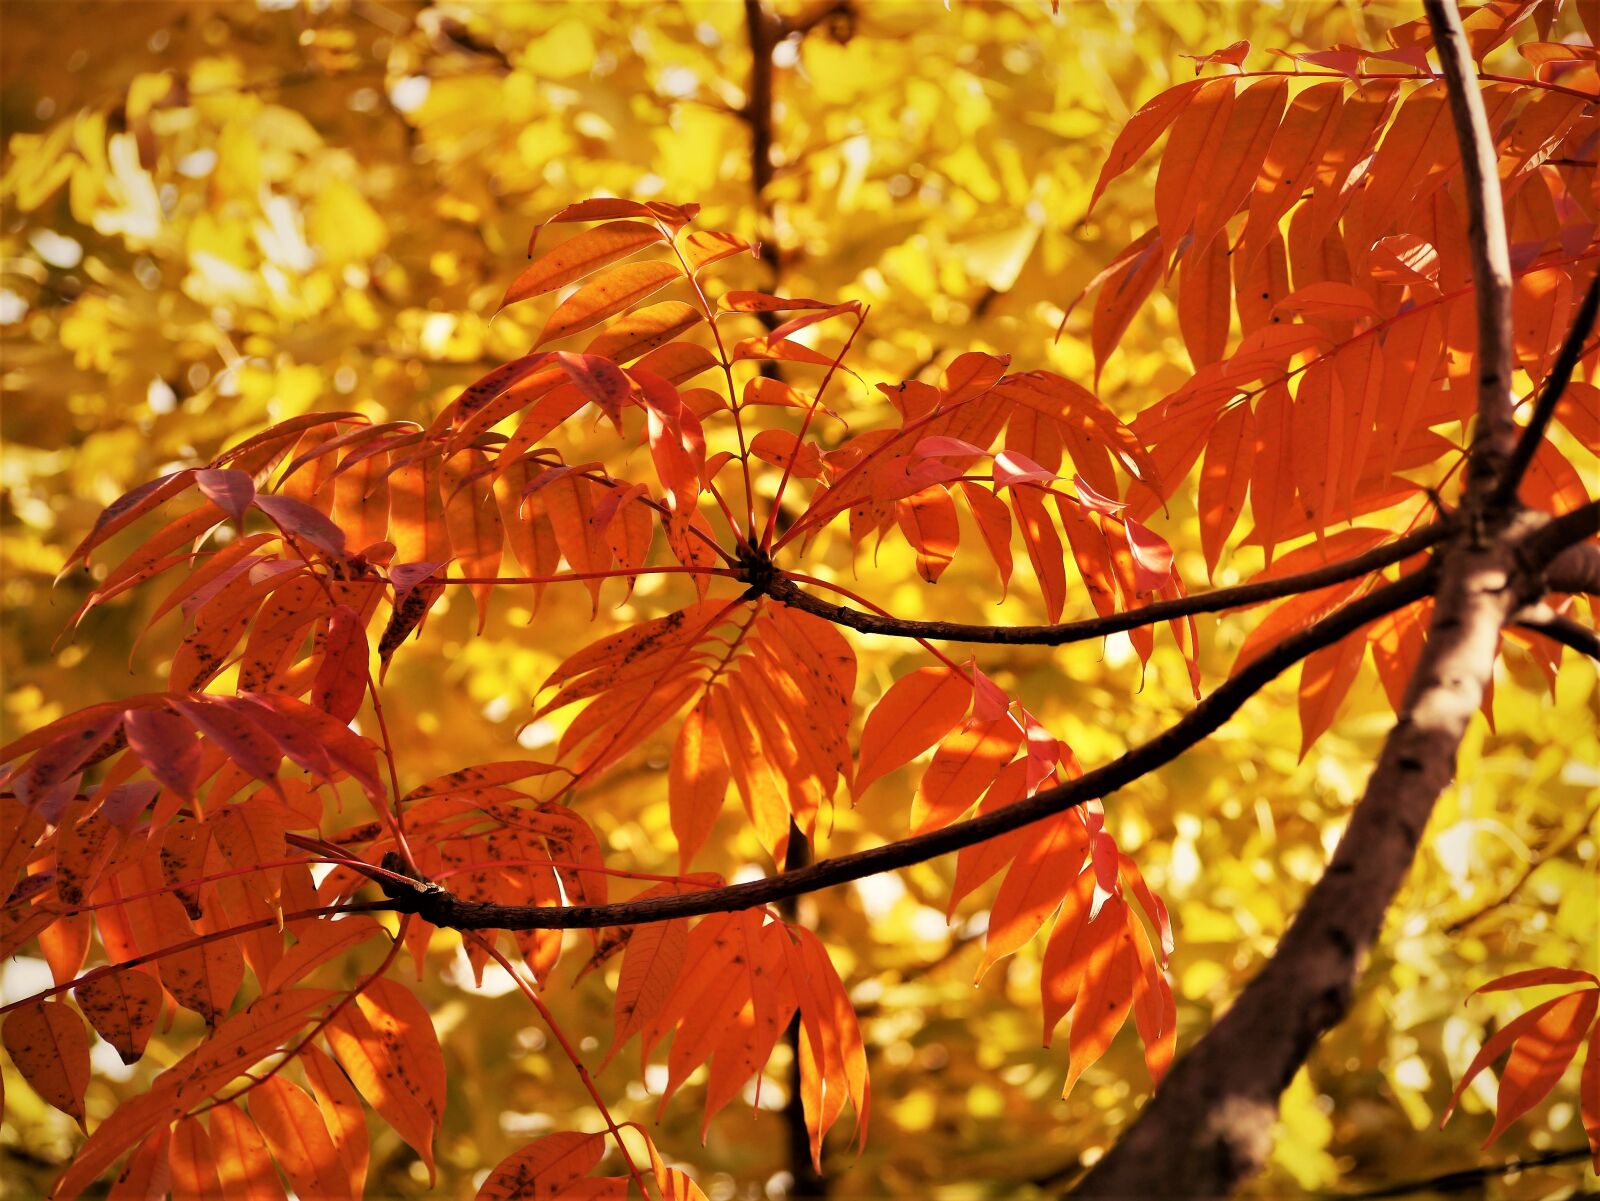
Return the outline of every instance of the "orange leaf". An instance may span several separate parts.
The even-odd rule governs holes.
[[[1256,445],[1253,413],[1245,402],[1226,411],[1216,424],[1206,448],[1199,488],[1198,501],[1202,545],[1209,575],[1214,575],[1217,560],[1242,511],[1251,476]]]
[[[980,979],[997,960],[1016,951],[1032,939],[1073,888],[1088,849],[1087,835],[1080,814],[1070,810],[1049,822],[1023,843],[997,894],[991,910],[984,955],[977,974]]]
[[[369,1155],[369,1139],[365,1114],[360,1098],[350,1082],[328,1056],[314,1046],[308,1046],[301,1052],[300,1059],[344,1171],[350,1197],[364,1197]]]
[[[1449,1120],[1466,1089],[1476,1076],[1513,1046],[1521,1038],[1533,1030],[1557,1006],[1594,990],[1585,990],[1557,997],[1539,1004],[1517,1016],[1494,1032],[1484,1043],[1460,1078],[1440,1120],[1440,1129]]]
[[[532,1141],[497,1164],[484,1181],[476,1195],[477,1201],[533,1201],[560,1196],[574,1183],[594,1168],[604,1153],[604,1135],[558,1132]]]
[[[1109,898],[1089,924],[1092,946],[1072,1014],[1069,1041],[1069,1068],[1062,1096],[1066,1096],[1083,1071],[1102,1056],[1130,1013],[1139,965],[1125,900],[1120,895]],[[1106,923],[1103,936],[1096,937],[1095,926]]]
[[[859,797],[874,780],[906,764],[949,732],[962,718],[971,704],[972,688],[969,676],[943,666],[919,669],[897,680],[872,709],[862,735],[855,779],[855,795]]]
[[[1063,546],[1044,504],[1044,492],[1036,486],[1023,486],[1012,489],[1012,499],[1025,548],[1043,597],[1047,618],[1051,623],[1059,620],[1065,604],[1066,588]]]
[[[431,1018],[413,992],[388,979],[376,980],[336,1017],[326,1030],[337,1058],[361,1094],[420,1155],[433,1178],[433,1138],[445,1100],[445,1066]]]
[[[1299,711],[1302,730],[1301,761],[1316,740],[1329,728],[1359,671],[1366,647],[1365,639],[1348,635],[1338,643],[1315,652],[1306,659],[1303,666],[1299,690]]]
[[[1008,713],[989,721],[967,720],[942,741],[919,785],[912,805],[911,832],[917,834],[947,825],[967,811],[1014,755],[1022,739],[1022,730]]]
[[[1220,152],[1235,104],[1235,81],[1231,77],[1207,79],[1177,118],[1160,163],[1154,194],[1155,209],[1162,239],[1168,248],[1176,248],[1192,224],[1205,189],[1195,187],[1196,178],[1204,178]]]
[[[509,287],[498,307],[502,309],[517,302],[560,288],[642,248],[665,240],[658,227],[638,222],[619,220],[581,232],[530,264]]]
[[[1170,984],[1158,963],[1145,929],[1129,907],[1127,918],[1138,960],[1138,970],[1133,983],[1133,1012],[1137,1029],[1144,1046],[1144,1059],[1153,1084],[1159,1085],[1174,1057],[1176,1036],[1176,1007]]]
[[[952,561],[959,542],[959,525],[953,498],[943,487],[932,487],[896,503],[896,512],[900,529],[917,553],[918,574],[929,583],[935,583]]]
[[[274,1075],[251,1089],[248,1095],[249,1108],[276,1160],[284,1171],[298,1197],[337,1200],[348,1197],[349,1178],[318,1106],[306,1091],[279,1075]]]
[[[169,1150],[171,1131],[163,1127],[143,1141],[133,1153],[113,1183],[107,1195],[107,1201],[148,1201],[162,1195],[170,1184]]]
[[[1044,1043],[1048,1047],[1053,1042],[1055,1028],[1077,999],[1097,938],[1105,933],[1105,929],[1091,929],[1090,917],[1095,878],[1093,871],[1080,871],[1063,893],[1062,906],[1046,944],[1040,971]]]
[[[1211,157],[1200,161],[1199,167],[1206,182],[1203,188],[1190,188],[1200,197],[1195,214],[1194,244],[1205,247],[1217,236],[1249,195],[1284,113],[1288,80],[1278,77],[1258,80],[1242,91],[1227,120],[1227,125]],[[1163,234],[1172,245],[1179,235],[1176,229],[1169,230],[1163,225]]]
[[[1150,229],[1128,249],[1129,259],[1106,276],[1097,296],[1091,320],[1091,343],[1095,364],[1095,379],[1097,384],[1105,362],[1161,276],[1161,268],[1166,245],[1157,229]]]
[[[736,291],[727,292],[718,302],[718,308],[725,312],[751,313],[802,310],[826,310],[834,307],[832,302],[801,298],[787,298],[754,291]]]
[[[1193,243],[1182,259],[1179,271],[1178,311],[1181,331],[1193,366],[1197,369],[1220,360],[1225,352],[1230,325],[1232,289],[1228,246],[1225,239],[1215,237],[1205,243]]]
[[[99,1035],[115,1048],[125,1064],[131,1064],[140,1058],[161,1009],[162,986],[149,975],[132,969],[108,973],[85,981],[74,988],[74,995],[81,1011]]]
[[[710,354],[700,347],[672,341],[704,320],[700,310],[682,301],[663,301],[631,312],[615,321],[585,347],[585,354],[609,359],[620,364],[645,356],[638,366],[647,368],[650,359],[660,352],[680,348],[689,354],[690,361],[697,357],[692,352]]]
[[[244,963],[239,943],[231,938],[211,937],[196,945],[162,958],[158,965],[161,981],[181,1005],[198,1013],[213,1027],[228,1013],[243,981]],[[175,923],[181,920],[181,912],[173,910],[171,929],[180,929]],[[172,896],[157,898],[158,902],[173,901]]]
[[[1205,81],[1196,80],[1164,90],[1138,110],[1119,133],[1106,157],[1092,194],[1090,208],[1091,212],[1107,185],[1137,162],[1157,139],[1182,113]]]
[[[0,1038],[8,1054],[22,1076],[47,1103],[73,1117],[82,1126],[86,1123],[83,1102],[90,1075],[88,1036],[81,1018],[63,1001],[47,1000],[18,1008],[7,1015],[0,1030]]]
[[[731,256],[748,251],[755,255],[757,247],[731,233],[697,230],[682,236],[681,249],[693,272],[698,273],[703,267]]]
[[[703,698],[689,713],[683,723],[675,744],[669,772],[669,801],[671,824],[679,846],[680,871],[684,871],[705,841],[722,806],[731,774],[717,726],[709,719],[707,703]]]
[[[209,1129],[214,1165],[223,1198],[244,1201],[280,1201],[285,1195],[265,1140],[255,1124],[234,1101],[211,1109],[209,1116]]]
[[[498,573],[504,542],[503,524],[491,488],[477,479],[488,464],[482,452],[474,450],[452,455],[443,466],[440,482],[444,495],[444,516],[452,553],[463,575],[471,577],[493,577]],[[494,587],[494,583],[479,582],[469,585],[478,609],[478,634],[482,634],[488,619],[488,599]]]
[[[1253,186],[1246,227],[1241,237],[1244,255],[1250,259],[1265,244],[1261,235],[1272,229],[1307,189],[1309,173],[1331,131],[1336,127],[1343,101],[1343,82],[1335,81],[1316,84],[1297,93],[1289,102],[1287,111],[1273,136]]]
[[[671,281],[682,277],[682,269],[674,262],[648,261],[617,266],[607,270],[580,288],[557,307],[548,320],[535,344],[536,347],[591,327],[628,308],[657,291]]]
[[[1488,1146],[1517,1119],[1526,1113],[1554,1087],[1587,1035],[1600,1001],[1600,990],[1590,988],[1562,996],[1514,1041],[1510,1057],[1501,1075],[1497,1099],[1495,1124],[1483,1144]]]
[[[218,1159],[206,1127],[193,1117],[183,1117],[174,1128],[169,1148],[172,1201],[225,1201],[218,1172]]]

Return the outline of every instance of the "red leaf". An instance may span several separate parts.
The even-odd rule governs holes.
[[[1498,978],[1478,987],[1472,994],[1554,984],[1575,983],[1586,983],[1600,985],[1600,981],[1593,973],[1580,969],[1552,967],[1544,967],[1515,972]]]
[[[338,605],[330,614],[322,648],[322,658],[312,684],[311,702],[341,722],[348,723],[355,717],[365,696],[368,676],[369,651],[364,620],[348,605]]]
[[[257,493],[253,503],[273,521],[285,534],[301,539],[334,558],[343,558],[345,554],[345,540],[343,532],[320,511],[301,501],[285,496]]]
[[[130,747],[156,779],[185,799],[192,800],[201,778],[202,748],[187,722],[177,714],[164,710],[129,709],[124,714],[124,730]]]
[[[251,776],[276,788],[276,773],[283,756],[283,748],[258,722],[250,711],[219,703],[222,698],[209,697],[183,698],[174,697],[168,703],[209,741],[225,752],[231,761]]]
[[[233,469],[202,469],[196,471],[194,477],[198,489],[221,510],[237,521],[242,521],[256,494],[254,482],[248,473]]]
[[[26,769],[12,778],[11,789],[24,804],[35,805],[50,794],[51,790],[73,775],[111,736],[122,722],[122,713],[77,714],[83,720],[68,732],[60,735],[39,749],[30,760]]]

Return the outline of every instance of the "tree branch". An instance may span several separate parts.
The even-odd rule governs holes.
[[[1584,519],[1552,518],[1495,505],[1495,489],[1516,441],[1511,412],[1510,270],[1494,150],[1459,15],[1447,0],[1424,0],[1450,99],[1467,188],[1478,319],[1478,418],[1466,479],[1467,526],[1440,551],[1433,620],[1394,726],[1331,861],[1265,966],[1226,1012],[1170,1072],[1133,1125],[1073,1191],[1091,1197],[1226,1195],[1257,1170],[1270,1150],[1280,1097],[1321,1036],[1347,1014],[1365,958],[1412,861],[1437,798],[1453,778],[1458,746],[1491,678],[1504,624],[1543,592],[1542,571],[1561,549],[1583,536]]]
[[[1515,625],[1542,635],[1590,658],[1600,661],[1600,635],[1570,618],[1554,615],[1547,617],[1519,616]]]
[[[1570,592],[1596,590],[1582,586],[1586,582],[1576,577],[1600,569],[1600,548],[1585,544],[1583,540],[1600,536],[1600,500],[1592,500],[1575,509],[1549,520],[1525,540],[1519,552],[1525,565],[1540,572],[1546,587],[1552,590]]]
[[[758,218],[764,227],[770,223],[765,192],[773,176],[773,73],[772,50],[785,33],[780,21],[769,12],[762,0],[744,0],[747,35],[752,57],[749,91],[741,114],[751,131],[752,190],[756,203]],[[759,253],[774,281],[781,270],[778,253],[769,228],[763,228]]]
[[[1423,0],[1440,63],[1460,152],[1468,211],[1468,235],[1477,294],[1478,366],[1478,417],[1467,473],[1467,492],[1482,505],[1492,500],[1494,482],[1504,477],[1504,467],[1515,448],[1517,431],[1513,420],[1511,306],[1512,278],[1495,148],[1479,89],[1469,44],[1454,0]]]
[[[1585,813],[1572,829],[1553,841],[1541,847],[1530,856],[1517,880],[1496,899],[1488,902],[1463,917],[1453,920],[1442,928],[1446,935],[1455,935],[1468,928],[1490,913],[1510,902],[1541,865],[1562,855],[1581,838],[1588,835],[1590,824],[1600,812],[1600,801],[1596,801]]]
[[[1419,1193],[1466,1191],[1494,1179],[1512,1174],[1587,1158],[1590,1153],[1587,1147],[1576,1147],[1551,1151],[1524,1159],[1514,1159],[1504,1163],[1462,1170],[1360,1192],[1322,1194],[1331,1201],[1373,1201],[1380,1198],[1394,1198]]]
[[[1556,409],[1584,352],[1585,343],[1594,327],[1597,313],[1600,309],[1600,270],[1591,280],[1563,343],[1559,349],[1527,425],[1523,430],[1496,484],[1490,505],[1508,506],[1515,503],[1520,483],[1545,436]]]
[[[765,594],[784,604],[860,632],[887,636],[1008,645],[1065,645],[1188,616],[1245,607],[1347,581],[1394,564],[1441,541],[1451,531],[1448,523],[1434,522],[1394,541],[1348,559],[1294,575],[1154,603],[1121,613],[1055,625],[988,626],[938,621],[915,621],[880,615],[819,600],[776,571],[764,584]]]
[[[402,885],[390,878],[378,881],[397,911],[415,913],[438,926],[460,929],[561,929],[618,926],[749,909],[920,862],[983,842],[1115,792],[1171,761],[1215,731],[1253,695],[1292,664],[1390,612],[1430,595],[1436,574],[1431,565],[1348,604],[1284,640],[1251,662],[1163,733],[1095,770],[992,813],[924,834],[746,883],[642,901],[592,906],[534,906],[500,905],[459,899],[437,884]]]
[[[1583,543],[1569,547],[1552,561],[1545,574],[1546,583],[1551,591],[1600,595],[1600,545]]]
[[[1506,539],[1479,551],[1464,541],[1444,557],[1432,626],[1398,719],[1332,860],[1267,963],[1235,1002],[1168,1075],[1134,1124],[1074,1191],[1088,1197],[1224,1196],[1257,1170],[1270,1150],[1279,1097],[1323,1033],[1342,1020],[1350,1005],[1361,966],[1408,870],[1436,799],[1453,777],[1456,749],[1494,668],[1502,625],[1537,589],[1528,573],[1518,573],[1514,550]]]

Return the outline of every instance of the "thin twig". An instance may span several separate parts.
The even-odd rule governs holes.
[[[1446,1192],[1465,1191],[1493,1179],[1525,1171],[1587,1158],[1590,1152],[1583,1146],[1552,1151],[1522,1159],[1515,1159],[1504,1163],[1457,1171],[1354,1193],[1325,1193],[1320,1195],[1330,1201],[1376,1201],[1382,1198],[1400,1197],[1423,1192]]]
[[[939,621],[917,621],[884,616],[819,600],[777,572],[766,586],[766,594],[784,604],[862,633],[985,644],[1061,646],[1185,617],[1245,607],[1341,583],[1397,563],[1438,543],[1451,531],[1448,522],[1436,522],[1362,554],[1301,573],[1149,604],[1140,608],[1079,621],[1050,625],[989,626]]]
[[[1600,811],[1600,801],[1596,801],[1573,829],[1554,842],[1546,845],[1532,855],[1518,879],[1496,899],[1487,903],[1470,913],[1451,922],[1442,929],[1444,933],[1454,935],[1471,926],[1488,914],[1510,902],[1539,867],[1558,857],[1588,833],[1589,825]]]
[[[1546,637],[1596,661],[1600,661],[1600,634],[1567,617],[1553,615],[1549,617],[1520,617],[1515,625]]]

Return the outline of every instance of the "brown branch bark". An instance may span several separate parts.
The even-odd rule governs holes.
[[[761,584],[765,594],[787,605],[866,634],[986,644],[1027,645],[1065,645],[1180,618],[1249,606],[1350,580],[1398,562],[1441,541],[1452,528],[1445,522],[1436,522],[1368,552],[1302,573],[1155,603],[1136,609],[1070,623],[1047,625],[987,626],[951,622],[909,620],[875,614],[822,600],[806,592],[778,572]]]
[[[1529,616],[1519,616],[1516,622],[1518,626],[1540,634],[1588,657],[1600,661],[1600,635],[1570,618],[1553,615],[1549,617]]]
[[[1547,586],[1553,591],[1567,593],[1581,593],[1593,596],[1600,595],[1600,545],[1584,543],[1570,547],[1551,563],[1545,574]]]
[[[1501,627],[1534,591],[1508,542],[1478,551],[1465,545],[1444,559],[1434,618],[1407,700],[1332,860],[1272,956],[1234,1004],[1172,1070],[1128,1132],[1081,1182],[1074,1195],[1101,1197],[1226,1195],[1260,1167],[1270,1149],[1279,1097],[1323,1033],[1339,1022],[1348,1010],[1364,960],[1411,863],[1436,799],[1453,778],[1456,749],[1493,670]]]
[[[758,219],[762,225],[760,255],[775,282],[780,272],[780,261],[776,245],[771,236],[770,219],[765,193],[773,175],[773,72],[772,51],[785,32],[779,19],[769,12],[762,0],[744,0],[747,35],[752,57],[749,91],[741,114],[751,130],[751,155],[752,189],[756,203]]]
[[[1454,0],[1423,0],[1446,87],[1461,160],[1468,212],[1468,232],[1477,302],[1478,360],[1477,422],[1466,478],[1468,497],[1487,504],[1513,452],[1518,434],[1513,419],[1511,309],[1512,276],[1497,165],[1498,157],[1479,89],[1469,44]]]
[[[436,925],[459,929],[561,929],[618,926],[753,908],[928,860],[991,839],[1117,791],[1171,761],[1215,731],[1262,687],[1302,658],[1349,635],[1382,616],[1430,594],[1436,575],[1431,565],[1353,601],[1284,640],[1252,661],[1160,735],[1076,779],[1044,790],[1023,801],[952,826],[746,883],[635,902],[590,906],[535,906],[501,905],[464,900],[433,884],[402,885],[391,877],[376,880],[398,912],[413,912]]]
[[[1376,1199],[1401,1197],[1421,1193],[1467,1192],[1488,1181],[1501,1177],[1587,1158],[1590,1154],[1587,1147],[1574,1147],[1547,1152],[1524,1159],[1513,1159],[1504,1163],[1466,1169],[1354,1193],[1322,1194],[1331,1201],[1372,1201]]]

